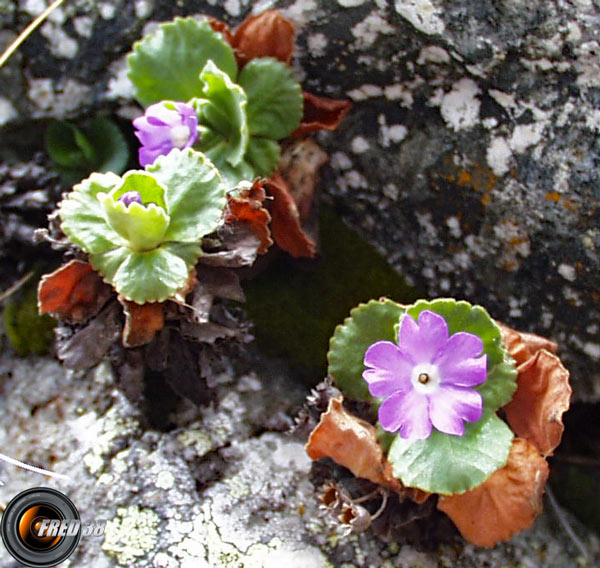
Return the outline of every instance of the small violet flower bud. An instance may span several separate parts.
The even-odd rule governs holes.
[[[138,191],[132,190],[133,191],[128,191],[119,197],[119,201],[123,202],[128,207],[131,203],[135,203],[142,204],[142,197]]]
[[[152,164],[158,156],[168,154],[173,148],[184,149],[192,146],[198,138],[197,124],[198,120],[194,108],[183,102],[162,101],[149,106],[146,110],[144,116],[136,118],[132,123],[137,130],[135,134],[143,146],[139,150],[139,161],[142,166]]]

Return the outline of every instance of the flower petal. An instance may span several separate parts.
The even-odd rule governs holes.
[[[460,436],[464,435],[464,421],[470,422],[474,422],[480,419],[482,415],[483,405],[483,399],[480,393],[472,389],[449,386],[441,386],[438,390],[429,396],[429,415],[434,427],[441,432],[448,434]]]
[[[400,428],[400,437],[407,439],[425,439],[431,434],[432,424],[429,415],[428,405],[429,405],[427,397],[420,394],[413,390],[406,392],[397,392],[384,401],[380,407],[378,415],[380,424],[384,430],[391,432],[397,432]]]
[[[465,387],[473,387],[481,384],[485,382],[487,375],[487,355],[482,355],[481,357],[462,360],[455,362],[446,362],[442,365],[439,365],[441,380],[440,385],[451,385]]]
[[[388,341],[380,341],[371,345],[365,353],[364,364],[372,368],[365,371],[362,378],[368,383],[370,393],[376,397],[384,397],[392,395],[395,391],[407,391],[411,389],[410,379],[413,366],[412,362],[406,358],[397,345]]]
[[[483,342],[479,337],[471,333],[465,332],[457,332],[450,337],[432,362],[442,367],[446,364],[452,364],[467,359],[479,357],[482,353],[483,349]]]
[[[170,133],[170,127],[160,126],[152,126],[145,117],[141,117],[140,121],[134,126],[138,129],[134,133],[142,145],[153,147],[159,146],[165,143],[169,143],[172,145]]]
[[[418,324],[409,314],[403,317],[399,333],[399,345],[403,352],[410,356],[414,363],[429,363],[433,362],[434,358],[440,350],[447,342],[449,333],[447,323],[443,317],[429,310],[425,310],[418,316]]]
[[[172,147],[167,147],[149,148],[144,146],[139,148],[139,152],[138,153],[140,165],[144,167],[150,164],[154,163],[158,156],[168,154]]]

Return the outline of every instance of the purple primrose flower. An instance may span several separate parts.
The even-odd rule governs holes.
[[[479,336],[466,332],[459,332],[450,336],[447,324],[443,317],[426,309],[418,317],[418,323],[408,314],[402,319],[397,344],[389,341],[379,341],[371,345],[365,353],[364,364],[369,368],[363,372],[363,377],[368,384],[369,391],[374,397],[385,398],[379,409],[379,421],[383,429],[390,432],[400,431],[400,437],[408,439],[424,439],[430,436],[433,427],[444,433],[459,436],[464,434],[464,421],[475,422],[482,417],[483,401],[481,394],[472,388],[486,381],[487,356],[483,353],[483,344]]]
[[[195,143],[198,137],[197,125],[198,120],[193,107],[183,102],[162,101],[149,106],[146,110],[144,116],[136,118],[132,123],[137,130],[135,134],[143,146],[139,150],[139,162],[143,166],[153,163],[158,156],[167,154],[174,148],[182,149],[190,147]]]

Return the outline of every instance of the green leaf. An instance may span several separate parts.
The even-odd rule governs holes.
[[[362,379],[362,373],[365,369],[363,361],[365,352],[370,345],[379,340],[386,340],[395,341],[394,332],[394,326],[399,320],[403,312],[402,306],[388,299],[372,300],[366,304],[361,304],[350,312],[350,317],[345,320],[343,324],[337,326],[333,336],[330,341],[330,349],[328,355],[328,374],[333,377],[335,383],[347,397],[365,401],[376,402],[369,393],[366,382]]]
[[[276,141],[254,136],[251,136],[246,154],[247,161],[253,166],[254,170],[258,176],[269,177],[277,167],[280,159],[281,151],[279,144]]]
[[[121,184],[123,180],[118,176],[111,173],[95,173],[75,186],[73,189],[59,205],[58,210],[61,220],[61,228],[71,242],[75,243],[88,253],[98,253],[108,251],[118,245],[124,245],[125,241],[107,223],[104,215],[104,211],[98,198],[98,193],[108,193]]]
[[[155,33],[147,36],[134,44],[133,52],[128,56],[129,76],[135,88],[137,99],[143,107],[162,100],[187,101],[198,96],[202,93],[203,83],[198,76],[209,60],[213,61],[216,66],[234,80],[237,74],[237,65],[233,51],[221,34],[214,31],[206,20],[199,21],[192,18],[176,18],[173,22],[162,24]]]
[[[390,449],[387,459],[392,463],[394,475],[407,486],[445,495],[463,493],[481,484],[494,472],[506,464],[513,437],[512,433],[506,424],[493,413],[486,413],[479,422],[466,424],[464,437],[452,436],[434,430],[430,437],[424,440],[406,440],[397,435]]]
[[[67,122],[57,121],[50,124],[46,132],[46,146],[48,153],[55,164],[65,168],[75,168],[92,164],[88,156],[95,154],[89,143],[79,128],[74,125]]]
[[[113,199],[117,200],[123,195],[131,191],[135,191],[139,193],[143,204],[146,205],[152,203],[164,209],[168,212],[168,205],[166,201],[166,191],[164,187],[160,185],[154,176],[144,171],[129,171],[123,176],[121,185],[113,190],[112,195]]]
[[[166,244],[156,249],[145,252],[133,252],[124,246],[104,253],[90,255],[90,261],[93,267],[108,281],[112,283],[118,292],[128,300],[141,304],[148,302],[161,302],[172,296],[179,290],[186,286],[190,270],[201,253],[201,245],[194,244],[170,246]]]
[[[216,168],[204,155],[189,148],[182,150],[174,149],[167,155],[159,156],[155,162],[146,168],[166,190],[166,200],[171,221],[164,237],[164,241],[197,242],[204,236],[216,229],[222,217],[226,202],[226,189]]]
[[[121,173],[124,169],[129,158],[129,151],[127,143],[119,127],[107,118],[98,117],[84,124],[82,128],[67,122],[54,122],[49,125],[46,134],[46,145],[48,153],[64,179],[77,181],[88,175],[93,171]]]
[[[483,396],[485,408],[493,412],[510,401],[516,389],[516,382],[517,372],[514,362],[503,345],[500,329],[482,306],[474,306],[465,301],[457,301],[453,299],[437,299],[431,301],[419,300],[414,305],[407,307],[407,313],[415,319],[424,310],[430,310],[444,317],[448,325],[450,335],[462,331],[468,332],[476,335],[483,341],[484,351],[488,358],[487,377],[485,383],[475,388]],[[399,323],[396,327],[395,335],[397,338]]]
[[[213,62],[209,60],[199,76],[203,83],[202,94],[204,98],[198,98],[192,101],[198,117],[199,125],[209,129],[202,133],[196,145],[200,150],[205,152],[213,158],[218,168],[221,163],[228,163],[235,167],[241,162],[247,149],[249,136],[246,115],[246,95],[241,87],[233,83],[226,73],[217,68]]]
[[[118,126],[113,122],[106,118],[97,117],[85,125],[85,130],[94,149],[96,156],[93,164],[96,171],[101,172],[113,172],[120,175],[125,169],[129,158],[129,148],[126,139]]]
[[[273,58],[258,58],[249,62],[242,71],[239,78],[239,83],[246,92],[248,99],[248,123],[251,135],[278,140],[284,138],[290,134],[299,126],[303,111],[303,98],[301,86],[294,77],[291,69],[283,63]]]

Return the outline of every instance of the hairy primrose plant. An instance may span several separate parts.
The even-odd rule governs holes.
[[[557,346],[540,337],[515,332],[496,323],[482,307],[451,299],[421,300],[407,306],[384,299],[358,306],[336,330],[329,346],[329,374],[345,399],[363,404],[363,416],[376,422],[377,429],[342,408],[341,397],[333,398],[311,436],[306,449],[312,458],[329,457],[352,472],[419,504],[438,494],[438,508],[450,516],[465,537],[478,545],[490,546],[531,525],[541,508],[541,495],[549,471],[545,459],[559,443],[563,427],[559,417],[569,406],[570,391],[567,372],[553,353]]]
[[[127,391],[139,394],[145,368],[168,375],[167,380],[176,392],[196,402],[207,400],[207,373],[226,345],[249,341],[246,323],[229,301],[245,301],[236,269],[249,266],[274,243],[294,257],[313,257],[318,247],[304,227],[310,215],[318,170],[325,160],[325,153],[305,135],[315,130],[336,128],[351,104],[304,93],[289,66],[294,48],[294,26],[275,10],[248,17],[233,33],[225,23],[211,18],[176,18],[136,43],[128,59],[130,77],[139,103],[147,108],[132,122],[138,139],[140,168],[120,175],[121,162],[97,165],[97,170],[73,187],[50,217],[50,229],[39,232],[57,249],[69,252],[71,260],[41,280],[38,290],[39,311],[59,318],[57,353],[65,365],[78,370],[91,367],[109,352]],[[96,121],[81,129],[69,123],[58,123],[49,130],[48,147],[58,165],[85,169],[102,157],[95,144]],[[149,347],[144,357],[140,351],[111,349],[117,341],[125,348]],[[292,136],[283,150],[279,141]]]

